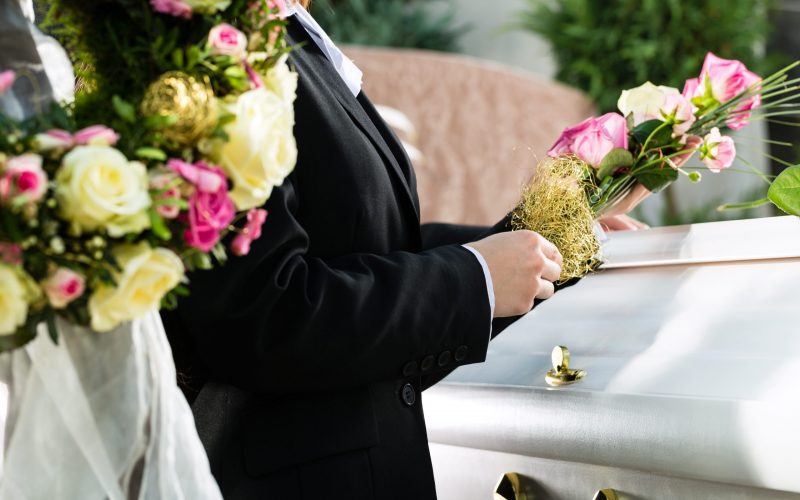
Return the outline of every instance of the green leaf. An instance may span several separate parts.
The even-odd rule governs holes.
[[[209,254],[197,252],[192,258],[192,263],[194,268],[202,270],[209,270],[213,268],[213,263]]]
[[[151,229],[154,234],[159,238],[165,241],[171,240],[172,235],[170,231],[166,225],[162,217],[157,213],[155,209],[151,208],[148,212],[150,217],[151,225]]]
[[[182,50],[180,49],[175,49],[172,53],[172,60],[176,67],[180,69],[181,68],[183,68],[184,64],[184,54]]]
[[[162,198],[157,201],[157,206],[176,206],[182,210],[188,210],[189,206],[187,201],[179,198]]]
[[[195,46],[191,46],[186,50],[187,56],[186,69],[190,70],[195,66],[202,60],[203,56],[202,52],[199,47]]]
[[[136,114],[134,106],[117,95],[112,96],[112,104],[115,111],[121,118],[129,123],[136,123]]]
[[[48,333],[54,344],[58,346],[58,331],[56,325],[56,319],[54,311],[51,309],[49,309],[46,314],[46,322]]]
[[[665,122],[657,119],[653,119],[644,122],[635,127],[631,133],[635,140],[643,146],[650,137],[650,141],[647,145],[648,149],[659,147],[672,143],[672,127],[664,125]],[[655,131],[655,135],[651,136]]]
[[[218,126],[222,126],[235,122],[236,118],[235,114],[228,113],[220,116],[217,122]]]
[[[144,127],[154,130],[158,130],[166,128],[178,122],[178,116],[170,114],[168,115],[152,115],[145,118],[144,123]]]
[[[224,70],[224,75],[230,79],[244,80],[248,78],[247,72],[243,67],[239,66],[230,66]]]
[[[768,192],[768,199],[780,209],[786,213],[791,215],[800,216],[800,166],[794,166],[784,170],[773,182]]]
[[[160,149],[151,147],[142,147],[135,150],[135,155],[140,158],[159,161],[166,161],[167,157],[166,153]]]
[[[613,174],[619,167],[630,167],[634,161],[633,155],[628,150],[621,148],[615,148],[608,153],[603,159],[600,164],[597,175],[599,179],[603,179],[608,176]]]
[[[657,167],[635,174],[636,180],[646,188],[653,193],[657,193],[678,179],[679,175],[678,171],[669,167]]]

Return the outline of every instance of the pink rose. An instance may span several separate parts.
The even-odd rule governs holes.
[[[95,125],[83,129],[75,133],[73,137],[76,144],[81,145],[89,145],[112,146],[116,144],[119,139],[119,135],[114,130],[102,125]]]
[[[25,196],[28,202],[35,202],[40,200],[47,191],[47,176],[42,167],[42,157],[35,154],[27,154],[15,157],[7,161],[5,168],[0,175],[0,201],[7,203],[17,196]]]
[[[0,72],[0,94],[1,94],[8,90],[12,86],[14,82],[16,77],[16,73],[12,70],[8,70]]]
[[[226,178],[220,169],[215,167],[211,167],[202,162],[191,164],[178,159],[170,159],[167,163],[167,167],[179,175],[195,187],[199,191],[214,193],[220,190],[220,187],[226,184]]]
[[[153,9],[157,12],[181,18],[188,19],[192,16],[192,8],[182,0],[150,0],[150,3]]]
[[[551,148],[548,152],[548,155],[552,157],[556,157],[565,155],[574,154],[572,148],[576,136],[584,131],[593,123],[595,119],[594,117],[590,117],[575,126],[564,129],[554,145]]]
[[[700,78],[691,78],[686,81],[684,87],[682,94],[685,97],[690,100],[703,94],[700,88]]]
[[[267,217],[267,211],[263,209],[251,209],[247,215],[247,222],[240,234],[235,237],[231,244],[231,248],[234,254],[238,256],[243,256],[249,254],[251,243],[261,237],[262,227]]]
[[[173,219],[177,218],[180,212],[180,207],[174,202],[181,199],[181,194],[176,182],[178,178],[174,173],[168,172],[155,174],[150,178],[150,187],[158,191],[164,190],[161,194],[157,196],[156,203],[157,206],[156,211],[162,218],[169,219]],[[162,203],[167,200],[171,200],[173,203],[170,204]],[[174,186],[165,190],[171,183]]]
[[[45,280],[42,284],[42,288],[50,303],[54,308],[59,309],[66,307],[71,302],[78,298],[84,293],[85,287],[85,280],[81,275],[69,269],[60,267]]]
[[[229,24],[223,23],[212,28],[209,33],[208,38],[208,44],[213,54],[231,56],[240,59],[246,55],[247,43],[247,38],[245,34]]]
[[[749,71],[743,63],[737,60],[729,60],[720,58],[709,52],[706,56],[701,72],[701,77],[707,89],[710,89],[713,96],[719,103],[724,103],[732,99],[744,91],[750,86],[761,81],[760,77]]]
[[[199,163],[207,170],[216,174],[221,180],[218,190],[214,192],[204,191],[198,188],[188,199],[189,208],[186,220],[189,226],[184,235],[187,244],[204,252],[209,252],[220,239],[220,233],[226,229],[233,220],[235,215],[235,207],[228,194],[226,181],[222,170],[217,167],[210,167]]]
[[[734,141],[729,137],[721,135],[719,129],[715,127],[706,135],[700,148],[701,155],[701,159],[709,170],[716,173],[731,166],[735,159],[736,155],[736,151]]]
[[[569,154],[574,154],[593,167],[597,168],[605,157],[612,149],[619,148],[627,149],[628,145],[627,126],[625,118],[616,113],[609,113],[598,118],[590,118],[573,127],[565,129],[548,153],[551,157],[556,157]]]
[[[666,94],[660,109],[663,118],[670,118],[674,121],[673,132],[676,136],[683,136],[691,127],[696,120],[692,103],[687,98],[680,94]]]
[[[726,124],[730,128],[734,130],[738,130],[746,126],[749,122],[751,115],[750,111],[760,106],[762,101],[761,94],[757,94],[745,101],[734,110]],[[761,78],[748,71],[744,78],[745,88],[748,88],[761,82]]]
[[[58,129],[53,129],[46,132],[38,134],[34,138],[38,151],[64,150],[72,148],[75,144],[72,134],[64,130]]]
[[[278,9],[278,14],[280,18],[286,18],[288,14],[287,6],[285,0],[268,0],[268,6],[270,10]]]
[[[19,266],[22,265],[22,250],[19,244],[14,243],[0,242],[0,262],[15,266]]]

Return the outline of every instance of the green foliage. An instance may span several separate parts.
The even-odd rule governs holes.
[[[770,188],[768,194],[768,198],[779,208],[788,214],[793,215],[800,216],[800,166],[794,166],[786,169],[775,179]]]
[[[190,21],[156,13],[147,0],[53,0],[43,27],[66,48],[72,59],[80,82],[75,100],[75,120],[79,125],[102,123],[120,132],[123,138],[120,150],[129,155],[134,154],[128,145],[149,138],[139,125],[140,117],[136,115],[137,106],[149,85],[160,75],[168,71],[177,70],[202,80],[209,80],[216,93],[224,95],[247,90],[249,86],[247,74],[235,57],[212,54],[206,43],[209,30],[220,22],[235,20],[238,27],[251,34],[251,51],[257,45],[257,51],[268,52],[270,56],[252,65],[255,71],[263,73],[288,51],[281,28],[286,22],[279,19],[269,20],[252,8],[253,0],[233,0],[225,12],[214,15],[194,15]],[[167,124],[144,123],[145,127],[154,130]],[[263,4],[266,11],[266,0],[257,0]],[[257,33],[258,44],[252,43]],[[274,51],[265,48],[274,45]],[[276,32],[278,39],[272,42]]]
[[[633,165],[634,161],[633,155],[626,149],[620,148],[615,148],[606,155],[600,165],[597,174],[598,179],[602,179],[615,173],[616,170],[621,167],[630,167]]]
[[[454,8],[451,3],[449,12],[436,16],[431,13],[430,4],[450,0],[314,0],[312,5],[315,18],[331,37],[338,42],[361,45],[416,48],[443,51],[457,51],[459,38],[466,30],[466,26],[454,26]]]
[[[653,193],[658,193],[680,178],[678,171],[661,162],[658,167],[649,169],[640,173],[635,176],[636,180],[646,188]]]
[[[761,61],[755,51],[757,44],[764,41],[769,29],[767,13],[771,0],[697,0],[688,2],[684,0],[526,0],[528,7],[515,25],[539,34],[551,43],[558,67],[556,77],[561,81],[585,91],[597,102],[601,111],[615,111],[620,91],[638,86],[646,81],[682,89],[685,80],[698,75],[706,52],[711,51],[721,57],[739,59],[755,72],[765,74],[776,68],[777,61]]]

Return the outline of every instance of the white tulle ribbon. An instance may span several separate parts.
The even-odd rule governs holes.
[[[59,345],[55,345],[42,328],[37,339],[24,348],[0,356],[0,373],[9,393],[0,495],[4,499],[153,499],[157,498],[210,500],[222,498],[211,474],[207,458],[198,437],[189,406],[175,383],[175,368],[158,313],[153,312],[142,319],[122,325],[113,331],[100,334],[59,321]]]

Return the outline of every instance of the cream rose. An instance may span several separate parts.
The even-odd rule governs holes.
[[[150,310],[158,307],[163,297],[183,279],[184,269],[180,258],[170,250],[163,248],[152,249],[145,242],[137,245],[123,245],[116,248],[113,252],[123,271],[116,275],[116,287],[102,286],[96,289],[89,300],[89,310],[91,317],[91,325],[93,329],[100,332],[109,331],[121,323],[143,316]]]
[[[81,146],[75,148],[64,157],[61,167],[56,176],[56,195],[60,204],[61,214],[65,219],[75,224],[79,230],[90,230],[105,229],[111,237],[116,237],[145,230],[150,224],[147,210],[151,202],[148,191],[148,179],[146,167],[138,162],[129,162],[122,153],[113,148],[105,146]]]
[[[236,119],[224,128],[230,139],[217,150],[218,162],[234,184],[230,195],[238,210],[246,210],[263,205],[269,197],[274,187],[281,184],[294,168],[297,158],[297,147],[293,133],[294,121],[294,109],[293,104],[296,94],[297,74],[289,70],[285,62],[280,62],[264,78],[264,87],[243,93],[236,101],[226,104],[227,111],[235,115]]]
[[[664,86],[657,86],[648,81],[642,85],[636,88],[622,91],[621,95],[618,101],[618,107],[623,116],[633,115],[634,126],[648,120],[661,118],[661,110],[665,100],[666,96],[673,94],[681,95],[678,89]]]
[[[19,327],[25,324],[30,303],[35,301],[41,296],[41,292],[31,278],[21,270],[0,263],[0,335],[13,335]]]

